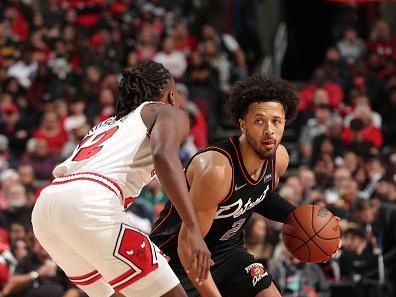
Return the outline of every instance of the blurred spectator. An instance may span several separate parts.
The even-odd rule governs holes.
[[[287,196],[291,199],[287,199],[291,202],[296,205],[298,205],[302,202],[304,190],[303,186],[298,176],[290,175],[292,176],[287,177],[285,181],[285,186],[290,187],[292,191],[292,194]]]
[[[27,153],[22,156],[21,160],[21,164],[26,164],[31,165],[33,169],[36,177],[40,183],[42,183],[53,178],[52,174],[52,170],[58,162],[57,156],[56,158],[55,155],[51,154],[48,148],[47,140],[32,138],[29,142],[29,147]]]
[[[152,32],[148,29],[143,29],[140,33],[138,38],[138,42],[135,53],[136,55],[136,63],[142,63],[147,61],[153,59],[157,52],[157,45],[156,47],[154,36]]]
[[[392,34],[388,24],[382,20],[378,20],[371,32],[370,41],[368,45],[369,50],[379,55],[381,63],[384,67],[387,62],[392,60],[396,60],[396,38]]]
[[[69,296],[78,297],[79,295],[78,290],[74,288],[65,275],[50,258],[47,253],[36,240],[33,241],[32,253],[20,260],[15,269],[15,274],[11,277],[2,290],[2,296],[46,297],[50,296],[57,297],[62,297],[66,293],[70,294]],[[34,275],[30,272],[37,272]]]
[[[371,146],[378,148],[382,147],[383,137],[381,131],[373,125],[370,121],[371,114],[368,109],[363,108],[359,109],[359,113],[357,113],[357,117],[350,121],[350,127],[346,127],[341,134],[340,137],[351,148],[356,150],[367,154],[367,153]]]
[[[67,115],[63,123],[64,129],[67,133],[71,133],[73,130],[77,129],[87,122],[87,118],[85,114],[86,103],[84,99],[80,97],[78,97],[71,100],[68,105],[70,113]]]
[[[329,105],[334,108],[337,108],[342,101],[344,96],[344,93],[342,89],[339,84],[330,81],[326,79],[326,75],[323,69],[317,68],[314,73],[311,83],[302,89],[300,93],[300,99],[301,99],[299,107],[300,110],[305,110],[309,109],[312,103],[313,99],[313,95],[316,89],[321,88],[325,89],[327,91],[329,98]]]
[[[38,66],[37,62],[33,61],[32,56],[32,51],[26,45],[21,54],[21,59],[13,65],[8,69],[8,76],[14,77],[18,80],[19,84],[23,86],[24,88],[28,88],[31,84],[33,78],[37,72]]]
[[[0,130],[0,134],[5,135],[9,141],[9,145],[10,153],[16,158],[20,157],[26,148],[26,143],[29,138],[30,134],[30,130],[28,125],[21,116],[18,110],[18,107],[13,103],[3,103],[1,106],[1,115]]]
[[[379,180],[383,177],[385,173],[385,169],[380,159],[376,157],[372,157],[367,161],[367,165],[366,169],[368,177],[368,181],[366,187],[361,191],[360,196],[363,198],[367,199],[371,198],[375,190],[377,184]]]
[[[220,89],[227,94],[230,88],[231,78],[231,66],[229,61],[226,57],[220,50],[219,46],[212,39],[208,39],[203,43],[202,47],[202,51],[204,58],[214,69],[216,69],[219,77]]]
[[[4,193],[8,199],[8,208],[0,213],[0,226],[10,229],[11,225],[16,222],[26,227],[31,226],[31,214],[32,208],[27,205],[27,201],[26,190],[21,184],[17,183],[18,184],[11,185]]]
[[[378,199],[381,201],[388,202],[396,203],[396,182],[390,178],[385,178],[383,177],[377,182],[374,194],[373,193],[373,198]]]
[[[183,84],[177,83],[176,88],[179,93],[180,107],[188,112],[190,120],[190,135],[197,149],[205,148],[208,144],[208,130],[207,123],[205,117],[194,102],[188,100],[189,96],[188,88]]]
[[[281,258],[270,267],[270,273],[282,292],[282,296],[287,297],[301,296],[302,297],[311,297],[315,296],[320,297],[330,297],[330,292],[329,288],[330,284],[326,279],[320,267],[314,263],[305,263],[298,260],[288,252],[286,248],[282,245],[281,249],[282,253]]]
[[[183,53],[175,49],[174,40],[172,36],[167,36],[164,40],[162,44],[162,51],[158,52],[154,57],[153,60],[157,62],[161,63],[168,69],[171,74],[176,80],[180,80],[186,71],[187,65],[186,59]]]
[[[306,124],[303,127],[299,139],[299,143],[302,160],[303,163],[308,163],[311,159],[312,155],[312,151],[313,141],[315,137],[319,135],[324,134],[327,128],[327,124],[330,119],[331,115],[331,109],[329,105],[324,104],[320,104],[316,106],[314,113],[315,117],[308,120]]]
[[[25,188],[27,195],[28,201],[28,205],[33,207],[36,197],[35,198],[35,193],[39,185],[38,184],[36,180],[36,176],[35,176],[33,167],[31,165],[27,164],[20,164],[18,167],[18,172],[20,177],[20,181],[21,183]]]
[[[33,132],[33,137],[37,139],[44,140],[47,144],[49,153],[60,153],[62,150],[64,145],[67,140],[67,135],[63,127],[59,117],[56,113],[52,112],[46,112],[42,117],[39,128]]]
[[[266,267],[267,265],[267,261],[270,257],[273,249],[270,245],[265,243],[266,233],[266,223],[264,218],[260,214],[253,213],[252,217],[249,220],[245,228],[245,247],[248,251],[248,252],[252,254],[256,260],[260,262]]]
[[[202,27],[202,37],[203,41],[200,45],[201,51],[206,52],[205,48],[208,46],[207,41],[210,40],[214,42],[214,44],[210,46],[212,52],[215,47],[217,54],[219,60],[224,54],[226,58],[232,64],[229,66],[234,77],[233,81],[238,80],[244,79],[247,75],[247,68],[245,54],[241,48],[237,40],[231,35],[227,33],[221,34],[210,24],[204,24]],[[211,54],[207,54],[210,58]],[[220,72],[220,80],[222,76]],[[223,89],[223,91],[227,91],[227,89]]]
[[[355,64],[356,60],[361,57],[364,53],[366,48],[364,41],[358,37],[356,30],[351,27],[344,30],[344,38],[338,42],[337,46],[340,52],[342,59],[348,64]]]
[[[369,120],[376,128],[381,129],[382,125],[382,119],[380,114],[372,110],[370,106],[370,102],[368,96],[366,95],[361,95],[354,98],[353,106],[354,104],[354,109],[352,112],[345,116],[344,121],[344,126],[349,127],[352,119],[362,117],[360,113],[367,113],[370,118]]]
[[[391,292],[389,296],[393,296],[395,291],[396,277],[396,206],[388,203],[379,203],[378,201],[374,200],[357,199],[351,206],[351,212],[354,219],[358,224],[366,230],[370,243],[383,254],[385,267],[385,277],[387,281],[387,286],[390,286]]]
[[[329,204],[336,204],[339,202],[340,196],[341,185],[343,181],[348,180],[351,178],[351,172],[345,167],[339,167],[334,171],[333,182],[333,186],[327,189],[326,192],[326,202]]]
[[[303,200],[306,201],[316,186],[316,178],[314,172],[307,166],[300,166],[298,170],[298,176],[301,184],[303,188]]]
[[[174,38],[175,46],[175,48],[179,51],[183,52],[186,57],[189,58],[192,52],[197,50],[198,44],[198,42],[196,38],[190,35],[188,28],[186,24],[182,22],[176,24],[171,33]]]

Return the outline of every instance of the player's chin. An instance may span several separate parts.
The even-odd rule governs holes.
[[[272,148],[274,149],[261,149],[260,152],[260,158],[263,159],[273,158],[275,154],[276,150],[276,148]]]

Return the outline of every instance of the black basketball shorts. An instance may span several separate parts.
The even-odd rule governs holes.
[[[263,290],[271,286],[272,278],[263,265],[255,260],[253,256],[246,251],[240,248],[239,248],[223,257],[221,259],[215,258],[215,265],[211,269],[211,274],[222,296],[233,297],[253,297]],[[170,262],[172,268],[180,280],[189,297],[197,297],[201,295],[199,293],[195,288],[184,271],[180,264],[173,263],[172,259]]]

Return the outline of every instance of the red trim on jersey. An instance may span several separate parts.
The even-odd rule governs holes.
[[[119,192],[119,194],[122,196],[119,198],[124,199],[124,197],[123,192],[121,188],[114,180],[100,174],[93,172],[78,172],[80,173],[76,173],[62,176],[58,177],[53,180],[52,184],[65,183],[71,181],[77,180],[83,178],[87,178],[91,180],[96,181],[102,184],[104,184],[99,180],[97,180],[91,177],[87,177],[83,176],[82,175],[86,174],[96,176],[100,178],[104,179],[109,182],[114,186],[116,187]],[[66,178],[70,178],[70,179],[59,181],[56,180],[59,179],[63,179]],[[114,190],[110,188],[113,192],[114,192],[118,195]],[[108,187],[109,188],[110,187],[106,185],[106,187]]]
[[[264,167],[264,163],[261,172],[261,174],[257,181],[252,182],[252,178],[247,175],[246,176],[245,170],[246,170],[241,160],[239,155],[239,151],[237,148],[237,147],[232,138],[230,138],[230,141],[236,151],[236,153],[239,165],[242,172],[244,176],[246,181],[251,185],[255,185],[259,184],[262,180],[267,170],[268,164],[268,159],[266,160],[265,165],[265,170]]]
[[[151,232],[151,233],[155,231],[162,223],[166,221],[166,220],[169,216],[171,212],[173,205],[172,203],[167,214],[163,219]]]
[[[98,273],[98,271],[96,270],[93,271],[88,273],[80,276],[69,276],[67,277],[71,280],[82,280],[92,276]]]
[[[83,180],[92,181],[97,183],[105,187],[110,190],[117,195],[118,195],[111,187],[104,183],[100,181],[93,178],[84,177],[80,177],[78,178],[77,178],[70,180],[55,182],[51,183],[54,185],[56,185],[68,183],[74,181]]]
[[[175,234],[174,234],[168,238],[165,242],[159,244],[158,247],[160,248],[170,241],[171,240],[177,235]]]
[[[98,275],[88,280],[84,281],[70,281],[77,286],[85,286],[90,285],[94,283],[103,277],[101,276],[103,275],[99,274]]]

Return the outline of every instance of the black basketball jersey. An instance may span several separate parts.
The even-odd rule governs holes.
[[[260,175],[256,181],[252,179],[244,166],[239,147],[239,142],[238,137],[233,137],[224,141],[208,147],[198,152],[193,158],[199,154],[209,151],[216,151],[226,156],[229,161],[233,171],[233,178],[228,195],[224,199],[218,206],[217,212],[211,227],[204,239],[208,247],[212,254],[213,259],[230,250],[243,245],[243,229],[254,210],[256,206],[260,204],[273,189],[275,180],[274,175],[274,171],[275,159],[269,159],[265,161]],[[153,227],[150,237],[164,253],[175,257],[179,230],[181,226],[181,219],[172,203],[168,202]]]

